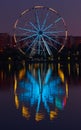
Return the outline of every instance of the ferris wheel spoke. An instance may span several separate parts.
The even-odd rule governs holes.
[[[62,17],[57,18],[54,22],[55,24],[59,22],[61,19],[62,21]]]
[[[14,37],[15,43],[16,43],[18,48],[24,53],[22,54],[27,54],[29,56],[36,54],[42,55],[46,57],[48,53],[48,55],[52,55],[54,50],[56,49],[57,51],[58,52],[62,50],[64,46],[67,39],[67,31],[66,24],[64,20],[59,13],[51,8],[49,8],[42,6],[36,6],[32,8],[24,11],[16,21],[14,25],[15,30],[14,33]],[[32,16],[32,20],[31,18]],[[50,19],[51,18],[53,19]],[[25,53],[26,52],[28,53]]]
[[[31,22],[29,22],[32,27],[37,31],[38,31],[38,28]]]
[[[42,37],[39,37],[39,41],[38,44],[39,42],[38,47],[38,54],[40,54],[40,49],[42,49],[44,51],[45,50],[42,43],[41,38]]]
[[[54,34],[63,33],[65,31],[47,31],[49,32],[44,32],[44,34]]]
[[[37,51],[35,50],[36,48],[35,49],[37,42],[38,44],[38,35],[37,38],[35,40],[33,46],[32,44],[32,49],[30,55],[31,55],[35,52],[33,51]]]
[[[53,54],[52,53],[48,45],[44,39],[42,35],[42,40],[44,44],[49,55]]]
[[[54,50],[58,50],[57,47],[55,47],[56,44],[50,41],[49,43],[48,41],[48,45],[54,48],[56,49]]]
[[[40,54],[40,49],[41,43],[41,39],[38,35],[38,54]]]
[[[17,43],[23,41],[24,41],[33,37],[37,35],[38,34],[34,34],[30,36],[26,36],[26,37],[21,39],[17,41]]]
[[[44,52],[45,50],[42,43],[41,38],[43,37],[39,37],[39,50],[38,48],[39,52],[40,52],[40,47]],[[40,53],[39,53],[39,54],[40,54]]]
[[[47,35],[43,34],[46,38],[52,41],[57,44],[61,45],[61,43],[59,42]]]
[[[54,25],[52,24],[49,25],[45,28],[42,30],[45,31],[49,29]]]
[[[45,25],[47,21],[47,18],[49,14],[49,11],[46,15],[45,20],[44,18],[43,24],[41,30],[44,29]]]
[[[33,41],[30,46],[26,49],[26,53],[33,45],[36,46],[33,44],[36,44],[36,39],[37,41],[38,35]]]
[[[20,30],[30,32],[36,33],[36,31],[29,29],[20,27],[16,27]]]
[[[36,19],[38,27],[39,31],[40,29],[40,23],[37,11],[36,12]]]
[[[49,25],[45,28],[44,29],[43,31],[46,31],[47,30],[57,23],[63,18],[61,17],[60,17],[54,21],[55,22]]]

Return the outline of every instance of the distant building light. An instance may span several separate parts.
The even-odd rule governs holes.
[[[76,54],[79,55],[79,51],[77,51]]]
[[[70,56],[68,56],[68,60],[70,60]]]
[[[58,60],[60,60],[60,57],[58,57]]]
[[[11,57],[8,57],[8,60],[11,60]]]

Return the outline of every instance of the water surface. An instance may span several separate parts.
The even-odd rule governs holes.
[[[80,129],[81,127],[81,105],[80,101],[81,97],[81,65],[77,63],[73,65],[69,63],[68,64],[64,64],[56,63],[58,64],[52,63],[27,63],[24,61],[20,61],[22,62],[15,63],[7,62],[2,64],[1,62],[0,67],[0,129],[4,130],[5,129],[10,129],[8,130],[15,129],[23,130],[25,129],[32,130],[45,129],[56,130],[63,129],[61,130],[70,129],[68,130],[76,129]]]

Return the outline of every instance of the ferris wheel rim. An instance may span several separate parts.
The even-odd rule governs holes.
[[[61,15],[55,10],[54,9],[43,6],[35,6],[30,9],[27,9],[21,13],[21,14],[17,20],[16,21],[14,25],[14,29],[16,29],[18,23],[20,18],[24,15],[30,11],[34,9],[45,9],[49,10],[59,16],[60,16],[65,28],[65,39],[64,43],[60,48],[58,51],[59,52],[63,49],[66,43],[67,39],[67,28],[64,18],[63,20],[63,16],[62,18]],[[15,43],[17,43],[16,34],[14,34],[14,39]],[[21,47],[18,47],[18,48],[25,56],[26,53],[22,51]]]

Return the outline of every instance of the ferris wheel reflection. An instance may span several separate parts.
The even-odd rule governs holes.
[[[14,88],[15,102],[16,108],[21,110],[22,116],[23,116],[28,119],[31,119],[34,114],[34,119],[37,121],[43,120],[48,117],[51,121],[52,120],[57,117],[59,112],[63,110],[66,105],[67,100],[68,96],[68,85],[66,80],[65,79],[63,72],[59,69],[57,73],[54,72],[54,66],[47,66],[40,64],[42,65],[37,64],[33,65],[32,64],[28,66],[27,71],[25,68],[19,72],[19,76],[17,77],[15,74],[14,79]]]

